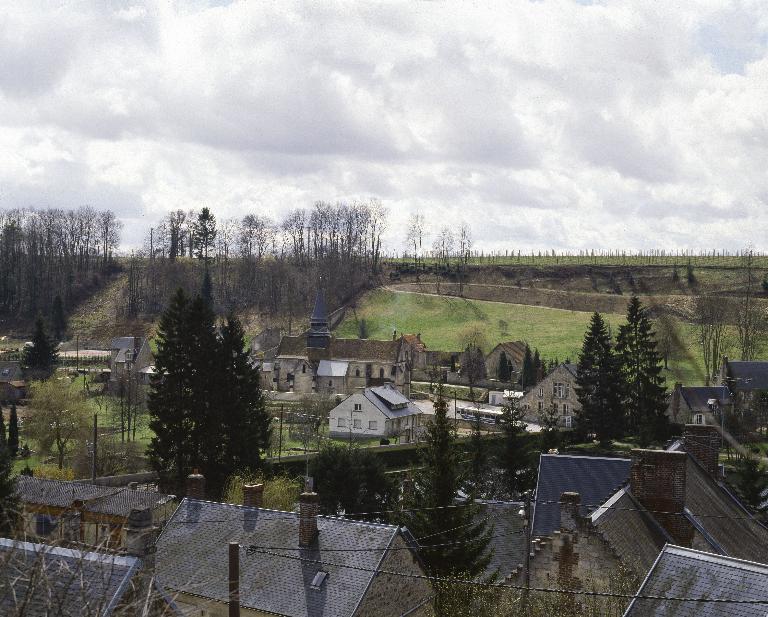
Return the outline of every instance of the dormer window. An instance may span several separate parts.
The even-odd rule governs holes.
[[[319,570],[315,575],[310,585],[313,590],[320,590],[322,586],[328,575],[328,572],[321,570]]]
[[[302,374],[305,374],[306,372],[306,366],[304,363],[302,366]]]

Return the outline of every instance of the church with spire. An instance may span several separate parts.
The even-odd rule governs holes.
[[[273,361],[262,363],[262,380],[268,389],[304,394],[315,393],[348,395],[372,387],[389,384],[406,396],[410,396],[411,373],[407,345],[403,339],[382,340],[337,338],[332,333],[326,301],[322,289],[318,288],[308,330],[297,336],[282,336]]]

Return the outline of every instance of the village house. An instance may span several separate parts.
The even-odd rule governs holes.
[[[632,450],[630,459],[542,455],[534,505],[529,563],[515,573],[516,580],[530,579],[530,585],[558,584],[574,588],[588,583],[607,585],[621,567],[639,583],[653,565],[664,546],[669,544],[750,561],[764,561],[768,551],[768,529],[751,515],[721,480],[718,467],[720,437],[716,427],[711,425],[686,425],[682,439],[666,450]]]
[[[410,396],[411,371],[406,352],[407,347],[402,338],[397,340],[346,339],[336,338],[331,334],[324,297],[318,292],[307,333],[296,336],[282,336],[275,359],[261,364],[263,388],[296,393],[350,394],[368,387],[390,384],[406,396]]]
[[[733,402],[730,392],[726,386],[701,386],[687,387],[677,382],[670,396],[667,412],[670,422],[677,424],[719,424],[721,420],[720,413],[727,413],[732,407]]]
[[[733,404],[737,406],[747,406],[754,402],[756,395],[768,391],[768,361],[737,361],[729,360],[727,356],[723,356],[719,373],[716,379],[716,385],[727,387],[733,398]]]
[[[176,507],[176,496],[124,487],[106,487],[83,482],[73,482],[44,479],[21,475],[17,478],[16,491],[22,506],[22,515],[19,522],[16,535],[23,539],[32,539],[50,542],[65,541],[82,543],[91,546],[104,546],[115,549],[125,548],[126,543],[126,524],[133,509],[150,508],[153,524],[159,527],[164,525]]]
[[[389,438],[396,437],[405,442],[416,441],[421,430],[423,411],[391,385],[367,388],[349,396],[330,411],[329,418],[329,426],[330,436],[338,438]]]
[[[0,402],[15,402],[24,397],[26,392],[26,384],[23,373],[21,362],[17,361],[0,361]]]
[[[551,410],[559,416],[559,426],[566,428],[573,428],[575,416],[581,408],[576,393],[576,365],[571,363],[562,363],[545,376],[538,384],[526,392],[519,400],[519,404],[524,411],[526,420],[535,423],[539,422],[539,415],[545,410]]]
[[[119,337],[112,339],[110,346],[110,382],[114,385],[131,378],[136,379],[138,383],[148,383],[152,370],[153,355],[148,339],[141,337]]]
[[[203,501],[204,477],[191,476],[188,494],[158,538],[156,556],[156,575],[185,614],[203,617],[225,617],[228,613],[228,542],[239,543],[240,603],[242,617],[275,615],[340,617],[369,616],[393,617],[426,615],[432,592],[419,558],[413,536],[403,527],[319,515],[319,496],[307,491],[300,496],[298,512],[283,512],[261,508],[262,485],[244,486],[244,506]],[[406,576],[394,576],[386,572],[396,572]]]
[[[522,367],[525,354],[526,343],[520,341],[510,341],[497,344],[486,356],[485,360],[488,378],[496,380],[502,380],[502,374],[501,370],[502,363],[506,363],[509,370],[510,377],[504,381],[511,383],[517,381],[517,375]]]

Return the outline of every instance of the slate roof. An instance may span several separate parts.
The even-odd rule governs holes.
[[[654,563],[665,544],[672,540],[667,533],[651,515],[647,513],[625,487],[618,491],[591,515],[591,522],[600,534],[620,557],[624,565],[632,570],[641,580]]]
[[[758,561],[768,561],[768,528],[762,525],[726,490],[715,482],[690,455],[687,460],[686,477],[686,492],[685,503],[689,516],[697,526],[701,527],[713,546],[713,550],[737,558]]]
[[[521,564],[525,563],[525,537],[523,519],[518,513],[523,506],[523,502],[480,500],[474,502],[481,506],[474,520],[487,519],[491,532],[491,540],[489,545],[493,552],[488,566],[486,570],[487,574],[498,573],[501,579],[507,576]]]
[[[574,379],[577,375],[577,364],[573,363],[564,363],[561,365],[567,369],[574,377]]]
[[[506,341],[498,344],[490,353],[496,350],[496,348],[501,347],[508,359],[512,359],[514,366],[521,366],[525,355],[525,343],[521,341]]]
[[[708,401],[711,399],[717,399],[721,405],[730,405],[732,402],[730,392],[727,387],[723,386],[705,387],[706,386],[686,387],[680,387],[681,396],[692,411],[709,411]]]
[[[733,391],[768,390],[768,361],[729,361],[727,365],[728,374],[731,379],[728,383]]]
[[[549,536],[559,528],[560,514],[559,501],[563,492],[579,492],[581,499],[580,515],[585,516],[602,504],[622,486],[627,483],[630,473],[631,459],[541,454],[540,460],[532,527],[534,537]]]
[[[400,341],[365,339],[351,339],[331,338],[328,349],[324,351],[330,359],[339,360],[375,361],[380,360],[387,362],[396,362],[400,347]],[[305,334],[296,336],[286,336],[282,337],[277,353],[277,357],[295,357],[306,358],[308,354]]]
[[[122,350],[134,347],[134,337],[117,337],[112,339],[110,346],[111,349],[118,349]]]
[[[17,361],[0,361],[0,382],[5,382],[10,383],[21,379],[22,375],[21,363]]]
[[[341,361],[321,360],[319,363],[316,375],[322,377],[343,377],[347,374],[349,363]]]
[[[406,397],[393,387],[388,385],[371,388],[365,388],[362,395],[373,404],[389,419],[414,415],[423,413],[422,410]]]
[[[376,569],[389,546],[400,532],[397,527],[322,516],[317,517],[319,533],[314,545],[305,549],[298,546],[299,530],[299,514],[202,501],[185,498],[163,530],[157,541],[156,566],[157,576],[167,588],[221,601],[228,598],[227,555],[229,542],[237,541],[240,545],[241,606],[282,615],[300,616],[307,615],[329,617],[352,615],[371,584],[373,574],[362,570]],[[320,569],[329,573],[318,590],[311,583]],[[248,546],[275,548],[272,555],[247,551]],[[278,555],[316,560],[332,565],[312,564]],[[363,547],[381,547],[381,551],[343,551]]]
[[[76,499],[85,502],[84,507],[86,511],[117,516],[128,517],[132,509],[153,508],[163,505],[176,497],[155,492],[130,489],[126,487],[105,487],[82,482],[72,482],[37,478],[21,475],[17,477],[16,491],[22,501],[26,503],[64,508],[70,507]]]
[[[420,334],[403,334],[402,337],[405,342],[411,346],[417,351],[423,352],[427,350],[427,347],[420,338]]]
[[[725,557],[667,544],[637,593],[638,596],[657,596],[703,598],[718,598],[740,600],[766,600],[765,604],[754,605],[705,602],[683,602],[635,598],[625,613],[625,617],[646,617],[652,615],[656,617],[764,617],[768,611],[768,566],[762,564]]]
[[[137,558],[96,552],[83,552],[75,550],[0,538],[0,560],[3,564],[0,574],[0,613],[7,615],[15,614],[23,606],[24,617],[47,617],[51,615],[110,615],[131,586],[129,582],[141,564]],[[35,576],[42,572],[44,576]]]

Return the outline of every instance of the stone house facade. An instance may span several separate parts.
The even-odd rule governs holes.
[[[488,378],[494,380],[499,379],[499,369],[502,356],[509,365],[511,362],[511,377],[509,381],[513,382],[517,380],[517,375],[521,369],[525,354],[525,343],[521,341],[510,341],[497,344],[486,356],[485,360]]]
[[[408,358],[411,348],[403,338],[388,341],[365,339],[343,339],[334,337],[330,331],[325,304],[322,294],[318,294],[308,330],[303,336],[282,336],[274,361],[262,364],[262,378],[265,388],[284,392],[334,394],[351,394],[365,388],[390,384],[406,396],[410,396],[411,368]]]
[[[110,346],[110,382],[119,382],[130,375],[141,378],[141,371],[152,365],[153,357],[148,339],[141,337],[117,337],[112,340]]]
[[[93,546],[105,546],[111,549],[121,549],[126,547],[126,526],[132,510],[149,508],[154,526],[162,526],[169,519],[176,507],[176,496],[124,487],[120,488],[99,486],[87,483],[42,479],[22,475],[18,477],[16,491],[22,506],[22,511],[15,534],[18,538],[54,542],[68,541]]]
[[[535,386],[526,392],[519,400],[519,404],[524,411],[526,420],[537,423],[541,412],[552,409],[559,415],[559,425],[564,428],[573,428],[575,416],[581,408],[576,393],[576,364],[563,363],[556,367]]]

